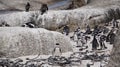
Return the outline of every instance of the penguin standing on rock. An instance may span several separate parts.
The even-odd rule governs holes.
[[[32,23],[32,22],[28,22],[24,24],[20,27],[24,27],[35,28],[35,24]]]
[[[65,25],[63,29],[63,33],[65,33],[65,35],[69,35],[70,30],[68,26],[69,25]]]
[[[68,6],[67,10],[75,8],[74,7],[74,2],[73,0],[69,6]]]
[[[30,7],[30,3],[28,1],[25,7],[27,13],[28,12],[29,12]]]
[[[10,25],[5,22],[2,22],[0,25],[0,27],[10,27]]]
[[[48,8],[47,4],[42,4],[40,11],[41,11],[41,15],[43,15],[47,10],[48,12]]]

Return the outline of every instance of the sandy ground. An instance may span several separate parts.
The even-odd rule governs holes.
[[[104,50],[96,50],[96,51],[91,52],[92,51],[92,45],[91,43],[93,39],[93,36],[89,35],[92,38],[87,42],[87,44],[84,45],[88,46],[88,48],[82,51],[82,52],[86,52],[87,49],[89,51],[89,53],[87,53],[87,55],[90,55],[96,52],[98,53],[98,55],[101,55],[101,54],[106,54],[106,55],[109,54],[109,56],[112,50],[113,47],[113,45],[110,45],[109,43],[105,42],[106,47],[107,46],[107,49],[104,49]],[[100,65],[106,65],[107,64],[107,62],[106,63],[103,61],[94,62],[90,60],[81,60],[81,63],[80,62],[77,62],[74,65],[71,66],[66,66],[66,67],[86,67],[87,64],[93,64],[93,65],[91,65],[91,67],[100,67]],[[66,53],[62,53],[62,56],[67,58],[70,57],[72,53],[73,54],[73,53],[81,52],[79,51],[80,47],[76,47],[77,45],[76,42],[73,41],[71,41],[73,44],[72,46],[73,46],[73,52],[66,52]],[[23,63],[26,62],[26,58],[29,58],[32,59],[36,57],[40,59],[46,59],[53,55],[40,55],[39,57],[37,57],[38,55],[34,55],[34,56],[24,56],[24,57],[18,57],[24,60],[24,61]],[[73,32],[71,32],[68,37],[72,36],[73,35]],[[80,55],[77,54],[74,56],[79,57]],[[44,67],[46,67],[47,66],[47,63],[46,66],[44,65]],[[48,65],[48,67],[53,67]],[[55,67],[60,67],[60,66],[55,66]],[[98,47],[98,49],[101,47]],[[84,56],[84,55],[81,55],[81,56]],[[17,58],[14,58],[13,60]],[[106,59],[109,60],[109,58]],[[94,63],[94,64],[93,63]]]

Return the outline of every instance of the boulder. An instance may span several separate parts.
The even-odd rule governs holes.
[[[68,52],[72,51],[72,45],[71,47],[72,43],[70,42],[70,38],[69,38],[65,36],[60,33],[46,30],[41,28],[33,29],[28,28],[16,27],[9,27],[11,28],[5,27],[1,27],[0,30],[0,57],[8,57],[13,58],[22,56],[35,55],[44,55],[42,54],[46,55],[50,55],[52,52],[57,42],[58,43],[60,44],[60,48],[62,49],[62,52]]]

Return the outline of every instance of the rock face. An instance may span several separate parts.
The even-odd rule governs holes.
[[[29,2],[31,6],[30,10],[33,10],[31,11],[35,10],[39,10],[42,3],[47,3],[48,5],[53,4],[62,0],[10,0],[12,1],[6,0],[0,0],[0,10],[19,10],[17,11],[25,10],[25,6],[27,2]]]
[[[118,4],[120,1],[118,0],[109,0],[111,1],[107,0],[106,1],[102,0],[100,1],[100,5],[99,2],[99,0],[92,0],[94,1],[90,1],[90,3],[80,8],[72,10],[61,10],[55,11],[57,10],[50,10],[46,13],[44,15],[40,15],[40,12],[39,11],[23,12],[19,12],[4,14],[0,15],[0,25],[2,22],[6,22],[8,24],[12,27],[16,26],[20,26],[25,23],[29,22],[34,21],[38,28],[39,27],[43,27],[48,29],[55,30],[59,27],[61,27],[65,25],[72,25],[76,26],[76,27],[80,25],[82,27],[84,27],[87,22],[88,24],[93,25],[103,23],[110,21],[111,21],[111,16],[113,16],[113,14],[118,14],[114,16],[117,16],[118,15],[120,19],[120,13],[119,4]],[[112,12],[109,12],[111,9],[115,11]],[[104,3],[104,4],[101,3],[105,2]],[[119,10],[116,10],[117,9]]]
[[[33,55],[38,55],[36,54],[44,55],[42,54],[46,55],[51,54],[53,49],[54,49],[56,43],[60,43],[60,47],[62,50],[62,52],[67,52],[72,51],[72,49],[70,39],[60,33],[56,32],[50,31],[43,29],[40,28],[36,29],[25,28],[17,27],[6,28],[4,27],[5,28],[0,28],[0,57],[10,57],[10,58],[22,56]]]
[[[91,25],[95,25],[95,23],[97,24],[104,23],[110,21],[111,21],[111,16],[113,16],[113,14],[117,14],[118,14],[119,18],[120,18],[120,13],[118,12],[120,12],[118,3],[120,2],[120,1],[114,0],[116,1],[112,1],[112,0],[108,3],[107,2],[109,1],[103,1],[105,0],[100,1],[101,2],[99,3],[105,2],[105,4],[97,4],[99,1],[99,0],[94,0],[94,2],[92,2],[92,1],[87,5],[77,9],[71,10],[50,10],[46,13],[42,15],[41,16],[39,11],[23,12],[12,13],[4,14],[0,15],[0,25],[3,22],[5,22],[11,26],[12,27],[16,26],[20,26],[25,23],[30,22],[36,22],[34,23],[38,26],[36,27],[43,27],[48,29],[55,30],[59,27],[61,27],[65,25],[72,25],[76,26],[76,27],[80,25],[82,28],[87,23]],[[111,9],[114,10],[113,12],[109,12]],[[96,3],[94,4],[92,3]],[[114,15],[116,16],[118,16],[116,15]],[[106,5],[108,6],[105,6]],[[116,10],[117,9],[119,10]]]
[[[53,28],[56,29],[58,27],[60,27],[64,25],[75,24],[77,25],[75,26],[80,25],[82,26],[86,21],[88,24],[88,21],[91,22],[94,20],[98,20],[95,22],[99,21],[99,22],[104,20],[105,18],[104,14],[106,12],[104,11],[106,10],[97,8],[93,9],[86,8],[88,9],[81,8],[83,9],[68,10],[67,11],[65,10],[54,11],[50,10],[50,11],[43,15],[40,15],[40,12],[24,12],[12,13],[8,14],[0,15],[0,23],[5,22],[11,26],[11,27],[16,26],[21,26],[21,25],[30,21],[31,21],[31,19],[35,21],[36,25],[38,25],[38,27],[43,27],[49,29]],[[90,16],[98,16],[94,18],[93,18],[89,20],[88,20]]]
[[[86,23],[92,22],[101,23],[101,22],[104,23],[106,19],[105,15],[103,14],[105,13],[107,9],[99,8],[80,8],[82,9],[68,10],[64,10],[54,11],[50,10],[50,11],[43,15],[42,14],[41,16],[39,11],[27,12],[21,12],[6,14],[0,15],[0,25],[3,22],[5,22],[11,26],[12,27],[16,26],[20,26],[25,23],[29,22],[34,21],[38,27],[43,27],[49,29],[53,28],[54,29],[55,29],[64,25],[75,24],[76,26],[79,25],[83,26]]]
[[[113,51],[112,51],[109,63],[107,66],[108,67],[120,67],[120,31],[119,29],[117,36],[116,34],[116,39],[114,44]]]

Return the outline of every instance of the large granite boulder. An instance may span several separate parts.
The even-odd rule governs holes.
[[[54,48],[56,43],[60,43],[60,47],[62,50],[62,52],[68,52],[72,51],[72,47],[71,44],[73,43],[71,43],[69,38],[61,34],[61,33],[50,31],[43,29],[39,28],[35,29],[26,28],[16,27],[6,28],[8,27],[4,27],[0,28],[0,57],[11,57],[11,58],[15,57],[24,56],[31,55],[35,55],[39,54],[41,55],[45,54],[43,55],[47,55],[51,54]]]

